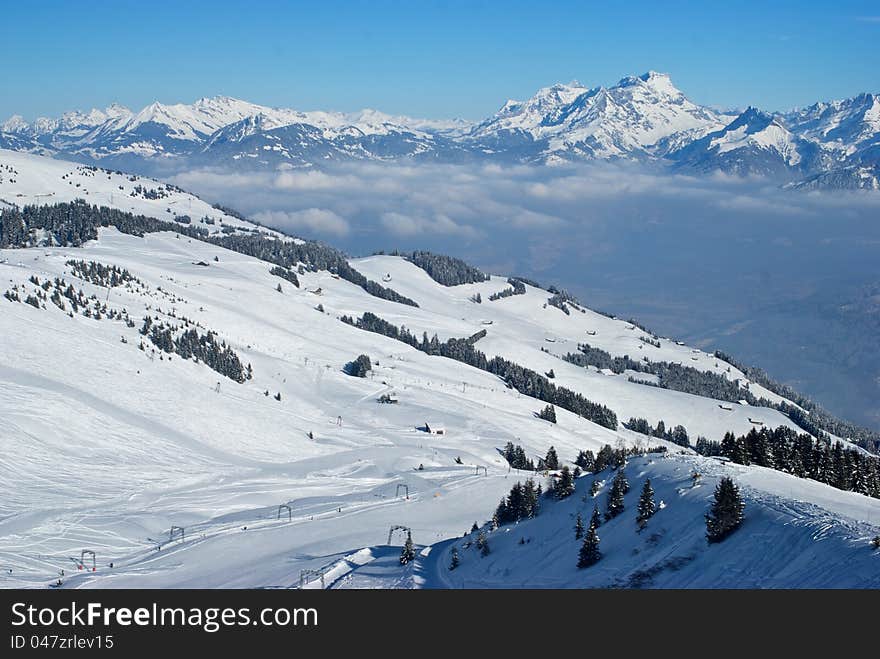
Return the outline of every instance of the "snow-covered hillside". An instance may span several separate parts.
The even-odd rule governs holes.
[[[508,100],[495,114],[480,121],[419,119],[367,109],[350,113],[274,108],[224,96],[200,99],[190,104],[151,104],[137,112],[115,104],[103,110],[67,112],[59,118],[39,118],[31,122],[14,115],[0,125],[0,148],[51,155],[152,175],[205,166],[251,170],[322,166],[349,161],[485,162],[551,164],[600,159],[618,159],[656,164],[677,164],[696,172],[768,176],[793,183],[812,176],[809,188],[862,187],[846,168],[876,166],[880,160],[880,103],[876,94],[864,93],[849,99],[819,103],[784,113],[772,113],[750,108],[740,116],[693,102],[663,73],[651,71],[638,76],[626,76],[614,85],[589,87],[575,82],[542,88],[526,101]]]
[[[872,550],[870,542],[876,533],[879,510],[862,497],[766,469],[724,464],[715,459],[690,456],[670,458],[651,455],[630,460],[624,471],[630,486],[623,513],[597,527],[602,558],[593,566],[577,569],[578,554],[582,541],[574,537],[577,514],[588,527],[595,505],[603,514],[614,473],[611,469],[577,479],[576,493],[560,502],[548,500],[537,517],[486,533],[491,553],[483,557],[474,545],[477,533],[441,544],[420,560],[424,583],[428,587],[463,588],[875,588],[880,587],[880,551]],[[745,520],[742,526],[720,544],[707,544],[703,514],[708,511],[713,491],[721,476],[732,476],[744,491]],[[636,523],[638,498],[646,480],[650,478],[657,510],[640,532]],[[450,570],[452,548],[458,549],[460,565]],[[602,483],[594,497],[589,494],[593,479]]]
[[[53,204],[81,199],[91,205],[109,207],[132,213],[185,224],[218,234],[242,230],[249,232],[258,229],[254,224],[229,214],[178,187],[148,178],[81,164],[24,153],[0,149],[0,210],[4,207]],[[279,236],[277,232],[259,228],[269,234]]]
[[[874,585],[864,538],[880,527],[880,500],[763,469],[703,461],[689,449],[627,429],[604,427],[557,405],[555,424],[535,416],[547,403],[510,387],[494,374],[340,321],[369,312],[412,333],[445,339],[475,337],[478,350],[505,358],[614,411],[622,423],[632,415],[719,441],[727,430],[740,435],[756,427],[798,426],[778,409],[722,401],[632,381],[649,375],[578,366],[560,358],[585,342],[610,354],[686,365],[721,378],[774,405],[782,400],[716,356],[646,332],[630,323],[590,311],[571,301],[555,307],[548,291],[523,283],[521,293],[490,299],[512,285],[503,277],[444,287],[411,261],[393,255],[350,260],[356,272],[417,302],[418,307],[382,299],[326,269],[294,266],[289,270],[174,230],[132,235],[108,226],[81,247],[60,246],[45,235],[44,246],[0,251],[0,586],[126,587],[291,587],[318,570],[327,586],[502,585],[503,573],[468,559],[452,577],[441,571],[449,541],[488,517],[515,480],[529,475],[511,468],[499,451],[509,442],[520,445],[534,461],[552,445],[568,465],[580,451],[614,447],[663,446],[668,458],[633,462],[629,469],[649,472],[667,506],[656,517],[669,528],[650,560],[667,547],[670,558],[697,543],[709,478],[729,472],[747,487],[750,521],[730,542],[699,553],[693,565],[736,564],[776,546],[796,547],[834,578],[781,569],[782,560],[757,564],[744,583],[778,586]],[[167,220],[170,201],[192,207],[193,221],[207,214],[243,238],[263,230],[176,190],[163,200],[132,198],[132,186],[157,187],[158,183],[31,156],[0,152],[0,195],[16,205],[57,203],[87,191],[92,202]],[[546,514],[527,524],[544,545],[537,566],[565,554],[565,571],[574,564],[569,534],[551,532],[568,508],[547,503]],[[621,531],[606,543],[613,572],[570,585],[603,585],[641,569]],[[423,550],[415,565],[401,569],[387,537],[394,526],[406,526]],[[701,582],[690,569],[658,578],[655,585],[738,585],[717,575]],[[679,496],[680,479],[696,465],[707,474],[707,488]],[[348,375],[347,364],[363,354],[373,362],[365,378]],[[535,586],[570,577],[549,569],[535,574]],[[492,536],[493,549],[504,562],[517,549]],[[526,581],[512,568],[510,586]]]

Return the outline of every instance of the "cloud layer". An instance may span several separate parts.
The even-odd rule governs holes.
[[[355,256],[390,249],[428,249],[458,256],[493,273],[527,276],[571,290],[590,306],[641,320],[658,331],[729,351],[747,362],[758,363],[847,416],[868,423],[880,423],[880,412],[870,404],[880,396],[880,350],[866,315],[834,321],[834,309],[856,307],[871,285],[880,285],[880,195],[869,193],[829,193],[785,191],[761,181],[718,175],[699,178],[608,163],[573,167],[414,165],[368,163],[325,170],[293,170],[269,173],[190,172],[177,176],[174,183],[239,210],[265,224],[305,237],[323,239]]]
[[[535,253],[537,261],[545,262],[548,252],[579,250],[591,254],[620,251],[622,240],[637,241],[656,226],[673,227],[667,236],[655,236],[661,243],[686,228],[694,234],[704,233],[707,224],[720,236],[733,224],[742,232],[731,236],[734,241],[767,238],[781,244],[806,239],[799,226],[821,218],[860,217],[880,211],[880,194],[787,192],[761,181],[718,175],[700,178],[621,165],[600,164],[569,167],[418,165],[365,163],[341,165],[333,169],[251,173],[192,171],[177,175],[176,184],[232,206],[263,223],[296,234],[328,240],[356,255],[393,247],[443,249],[475,256],[486,265],[510,264],[509,244],[520,244],[519,254]]]

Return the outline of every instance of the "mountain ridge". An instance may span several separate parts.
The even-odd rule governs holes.
[[[39,118],[29,123],[16,114],[0,124],[0,146],[151,174],[158,165],[179,170],[194,166],[253,168],[317,167],[337,161],[371,161],[492,162],[543,165],[598,160],[621,160],[656,163],[700,174],[716,171],[747,176],[765,176],[792,187],[876,189],[880,184],[872,172],[880,160],[880,96],[866,92],[847,99],[821,102],[784,112],[767,112],[751,106],[737,114],[692,102],[665,73],[650,71],[621,78],[615,85],[589,87],[577,81],[543,87],[527,100],[508,100],[492,115],[480,121],[416,119],[369,109],[348,113],[274,108],[226,96],[203,97],[190,104],[151,103],[137,112],[116,104],[102,110],[66,112],[59,118]],[[861,177],[848,175],[854,165],[863,168]]]

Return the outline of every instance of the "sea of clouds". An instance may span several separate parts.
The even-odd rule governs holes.
[[[637,318],[664,333],[727,350],[747,361],[760,363],[777,376],[799,386],[850,417],[880,426],[880,330],[880,305],[872,287],[880,284],[880,194],[867,192],[814,192],[787,190],[765,180],[720,175],[693,176],[632,165],[607,163],[552,167],[480,165],[351,163],[328,168],[249,173],[212,170],[187,171],[173,178],[182,187],[235,208],[262,223],[302,237],[321,239],[357,257],[378,251],[424,249],[455,255],[496,274],[519,274],[571,290],[590,306]],[[843,314],[842,309],[858,309],[857,319]]]

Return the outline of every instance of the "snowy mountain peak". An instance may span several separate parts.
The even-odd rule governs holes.
[[[779,117],[750,106],[726,126],[670,154],[671,158],[678,160],[683,167],[705,171],[718,170],[738,175],[756,175],[781,177],[791,170],[808,170],[819,157],[819,151],[815,144],[804,140],[793,134]]]
[[[669,75],[665,73],[656,72],[652,70],[638,76],[629,76],[625,77],[619,81],[618,87],[626,87],[642,85],[648,87],[657,92],[671,96],[683,96],[683,93],[673,84]]]
[[[127,107],[116,102],[114,102],[106,108],[104,112],[109,116],[118,116],[126,114],[131,114],[131,110]]]
[[[749,133],[757,132],[764,129],[773,124],[783,127],[772,114],[766,112],[751,106],[750,106],[733,121],[729,124],[726,130],[736,130],[744,126]]]
[[[579,83],[558,84],[540,89],[533,97],[522,103],[508,102],[496,115],[476,127],[472,133],[473,138],[501,140],[506,132],[517,131],[531,139],[539,161],[593,158],[651,158],[654,145],[675,135],[686,134],[691,141],[723,126],[728,119],[710,109],[690,102],[672,83],[668,75],[650,71],[642,75],[623,78],[616,86],[587,88]]]
[[[515,112],[521,107],[523,102],[518,100],[512,99],[508,99],[495,114],[496,117],[501,116],[507,115],[511,114]]]
[[[15,114],[10,117],[0,125],[0,132],[17,133],[26,130],[29,126],[28,122],[20,115]]]

